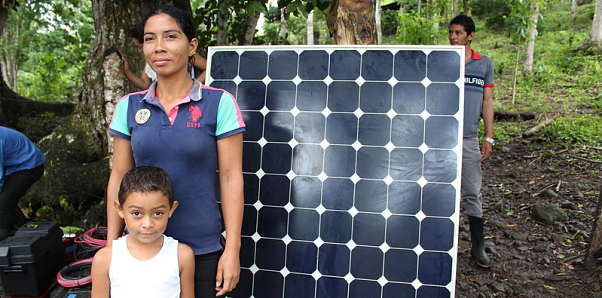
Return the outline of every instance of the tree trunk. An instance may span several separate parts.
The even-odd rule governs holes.
[[[2,37],[3,31],[7,22],[8,18],[8,10],[9,8],[2,5],[0,5],[0,37]]]
[[[109,143],[106,133],[110,118],[113,112],[114,105],[119,98],[129,92],[134,91],[133,89],[128,90],[123,86],[119,89],[113,89],[107,94],[106,85],[113,86],[112,81],[123,81],[127,80],[123,74],[112,69],[105,69],[103,53],[113,47],[124,50],[125,55],[130,59],[138,58],[136,63],[130,63],[132,69],[142,69],[143,64],[141,55],[136,52],[129,36],[129,31],[135,24],[140,22],[142,17],[151,10],[162,5],[161,1],[120,1],[92,0],[95,25],[96,37],[89,54],[82,73],[83,82],[82,87],[81,104],[86,111],[90,113],[92,120],[93,131],[103,143],[102,152],[109,152],[108,147]],[[119,64],[108,64],[119,70]]]
[[[376,28],[377,44],[382,44],[382,13],[381,0],[375,0],[375,22]]]
[[[537,34],[537,26],[539,15],[539,4],[538,0],[531,0],[531,13],[528,26],[529,30],[529,36],[526,41],[526,45],[524,63],[524,67],[523,71],[525,75],[531,74],[533,69],[533,62],[534,56],[535,42]]]
[[[576,19],[577,13],[578,4],[578,0],[572,0],[571,11],[571,24],[575,25],[574,24]]]
[[[452,18],[458,15],[459,14],[458,9],[458,0],[452,0],[452,14],[451,18]]]
[[[519,70],[519,66],[520,48],[520,37],[519,35],[516,49],[516,56],[514,69],[513,76],[512,98],[512,103],[514,106],[515,102],[517,89],[517,82]]]
[[[280,17],[281,24],[280,29],[280,37],[283,43],[285,41],[287,36],[286,32],[287,28],[287,20],[285,16],[286,12],[286,8],[282,8],[280,11],[281,14]]]
[[[17,85],[17,67],[16,63],[15,50],[12,48],[7,46],[0,49],[3,53],[2,54],[2,61],[0,61],[0,64],[2,64],[2,68],[4,79],[7,84],[13,91],[18,92]],[[17,21],[15,26],[5,26],[1,35],[3,40],[2,43],[4,45],[19,45],[20,27],[20,22]]]
[[[374,8],[371,0],[334,0],[329,13],[327,24],[333,39],[336,44],[374,44],[375,40],[375,31]]]
[[[431,19],[434,20],[438,20],[440,16],[440,12],[438,2],[434,1],[431,3],[432,7],[429,14]],[[433,24],[432,32],[434,32],[432,43],[435,44],[439,34],[439,21],[434,21]]]
[[[591,39],[592,43],[597,44],[601,44],[602,42],[602,0],[598,0],[596,1],[595,12],[594,17],[592,25]]]
[[[532,120],[536,118],[537,114],[533,112],[517,112],[497,111],[497,109],[494,113],[494,119],[497,120],[518,120],[516,121]]]
[[[261,14],[258,10],[253,16],[249,16],[246,20],[243,29],[242,33],[239,39],[239,45],[251,45],[253,41],[253,38],[256,32],[256,28],[258,23],[259,18]]]
[[[105,189],[110,170],[109,166],[111,142],[107,132],[116,101],[124,95],[135,90],[126,80],[120,69],[121,62],[115,53],[105,56],[105,51],[114,48],[121,49],[130,60],[130,68],[142,69],[143,59],[131,42],[129,35],[130,30],[148,11],[166,4],[177,6],[191,14],[190,2],[182,0],[167,1],[149,0],[144,1],[126,0],[122,1],[92,0],[93,14],[95,25],[95,39],[82,72],[82,92],[74,113],[48,136],[39,143],[40,148],[46,153],[47,159],[44,177],[34,185],[27,197],[23,198],[22,203],[33,211],[38,213],[39,220],[57,220],[64,224],[77,224],[84,227],[102,225],[105,219]],[[82,222],[72,223],[77,213],[86,212]],[[35,210],[43,206],[45,210],[50,210],[49,214],[40,213]]]
[[[0,65],[2,65],[2,74],[6,83],[11,90],[17,91],[17,70],[16,63],[14,63],[14,59],[15,58],[11,59],[12,53],[5,51],[2,58],[4,58],[0,61]]]
[[[308,14],[307,19],[306,25],[307,41],[307,45],[313,45],[314,43],[314,12],[313,10]]]
[[[217,18],[217,27],[218,29],[216,39],[216,45],[219,46],[227,45],[228,28],[228,24],[229,12],[228,7],[226,1],[220,1],[218,5],[219,7]]]
[[[2,38],[5,26],[7,22],[8,18],[8,8],[5,7],[0,5],[0,38]],[[0,100],[5,96],[5,92],[12,91],[6,84],[3,73],[2,68],[2,64],[0,64]],[[0,119],[0,125],[6,125],[5,120],[2,104],[0,104],[0,115],[2,116]]]

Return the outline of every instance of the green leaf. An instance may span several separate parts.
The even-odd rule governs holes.
[[[84,232],[84,229],[79,227],[69,226],[62,226],[60,227],[64,234],[70,234],[74,233],[75,234],[79,233]]]
[[[264,5],[262,2],[252,1],[250,2],[249,2],[246,8],[247,11],[249,16],[252,16],[256,14],[257,13],[263,12],[266,10]]]

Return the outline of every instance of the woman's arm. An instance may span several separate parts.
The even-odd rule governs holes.
[[[122,178],[128,171],[134,167],[134,159],[130,141],[116,136],[114,138],[113,167],[109,179],[107,190],[107,245],[122,235],[124,227],[124,221],[119,216],[114,202],[118,200],[118,192]]]
[[[244,206],[243,189],[242,158],[242,153],[243,139],[242,132],[217,141],[219,176],[220,180],[221,200],[222,210],[226,233],[226,244],[218,265],[218,270],[216,278],[216,284],[217,296],[223,295],[232,290],[238,282],[240,273],[240,261],[239,257],[241,241],[241,232]]]
[[[123,63],[122,71],[128,80],[136,87],[143,90],[148,89],[151,83],[151,79],[147,76],[145,70],[143,69],[140,78],[129,69],[129,64],[124,54],[120,52]]]

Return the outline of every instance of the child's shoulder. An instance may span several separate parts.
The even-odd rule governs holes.
[[[190,262],[194,263],[194,259],[195,259],[193,250],[187,245],[183,243],[179,242],[178,243],[177,253],[178,257],[178,262],[181,264],[185,264]]]
[[[101,262],[109,261],[110,262],[112,254],[112,246],[105,246],[97,251],[94,256],[94,261]]]
[[[111,245],[107,246],[106,246],[98,250],[94,256],[95,260],[97,258],[111,258],[111,253],[113,250],[113,246]]]
[[[183,243],[179,242],[178,243],[178,255],[190,255],[194,256],[194,253],[192,249],[187,245]]]

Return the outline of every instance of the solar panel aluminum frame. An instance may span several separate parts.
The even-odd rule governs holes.
[[[241,281],[229,297],[454,297],[458,243],[464,88],[464,46],[398,46],[304,45],[300,46],[249,46],[209,47],[206,85],[225,89],[237,98],[247,127],[244,137],[243,168],[245,179],[245,209],[241,253]],[[413,162],[421,159],[420,166]]]

